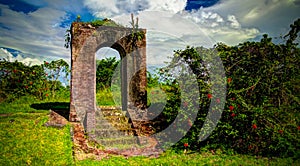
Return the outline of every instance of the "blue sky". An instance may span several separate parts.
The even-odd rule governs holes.
[[[147,62],[151,65],[158,65],[163,63],[172,54],[173,50],[182,49],[187,45],[197,46],[202,45],[210,47],[217,42],[223,42],[229,45],[235,45],[241,42],[249,40],[259,40],[262,34],[267,33],[272,37],[278,37],[287,33],[289,29],[289,25],[300,16],[300,0],[187,0],[83,0],[81,1],[75,0],[0,0],[0,57],[4,57],[12,60],[16,59],[25,63],[39,64],[45,60],[49,61],[62,58],[70,63],[70,50],[64,48],[64,35],[71,22],[76,19],[76,15],[80,15],[83,21],[88,21],[96,19],[110,18],[118,23],[129,27],[130,17],[130,13],[133,13],[140,18],[140,27],[147,29]],[[116,52],[109,49],[101,49],[96,55],[108,55],[117,56]]]

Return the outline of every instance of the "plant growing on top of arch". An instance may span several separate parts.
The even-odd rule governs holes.
[[[143,31],[139,30],[138,22],[139,20],[137,16],[136,21],[134,20],[134,16],[135,15],[131,14],[131,21],[130,23],[132,27],[132,31],[131,38],[133,42],[133,46],[136,46],[136,42],[141,40],[145,37],[145,33]]]

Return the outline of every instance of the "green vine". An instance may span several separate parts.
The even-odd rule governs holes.
[[[71,39],[71,30],[69,29],[67,29],[65,35],[65,42],[64,47],[68,49],[70,47]]]

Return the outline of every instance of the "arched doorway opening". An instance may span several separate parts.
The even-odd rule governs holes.
[[[95,54],[96,58],[96,103],[98,107],[101,106],[112,106],[121,107],[121,102],[119,101],[114,101],[113,95],[111,89],[111,85],[112,77],[116,69],[116,68],[120,62],[121,57],[118,51],[112,48],[108,47],[103,47],[98,50],[97,50]],[[121,95],[121,89],[118,90],[120,91],[117,95]]]
[[[127,83],[128,85],[127,74],[127,66],[126,61],[121,61],[126,55],[125,50],[117,43],[113,44],[107,43],[103,43],[105,44],[101,44],[95,54],[96,66],[96,106],[111,106],[120,107],[123,111],[127,111],[128,99],[128,90]],[[112,77],[117,75],[117,79]]]

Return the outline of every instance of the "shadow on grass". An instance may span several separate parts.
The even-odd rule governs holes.
[[[69,102],[49,102],[45,103],[41,103],[35,104],[31,104],[30,107],[35,109],[38,110],[50,110],[50,109],[54,111],[68,120],[69,120],[70,104]]]

